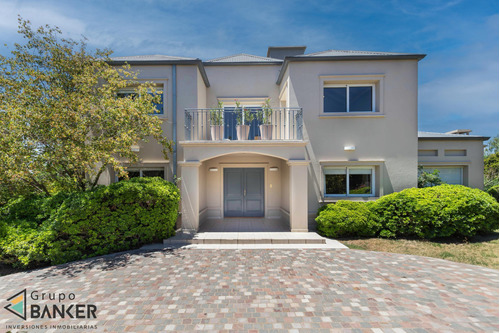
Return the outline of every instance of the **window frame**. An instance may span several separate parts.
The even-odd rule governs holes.
[[[132,171],[139,171],[139,178],[143,178],[143,171],[162,171],[163,173],[163,179],[166,180],[166,168],[164,167],[132,167],[130,168],[126,168],[126,170],[127,172]],[[115,175],[115,182],[119,182],[120,181],[118,175]]]
[[[449,184],[452,185],[461,185],[468,186],[466,185],[465,184],[465,176],[464,178],[465,171],[465,167],[467,166],[457,165],[420,165],[418,166],[422,166],[422,171],[425,172],[432,173],[432,172],[437,169],[441,174],[441,170],[446,169],[459,169],[460,171],[460,183],[458,184]],[[420,176],[420,172],[418,172],[418,176]],[[447,183],[443,182],[443,183],[448,184],[450,183]],[[441,176],[440,179],[442,180]]]
[[[321,113],[326,115],[333,114],[344,114],[351,113],[355,114],[370,113],[376,112],[376,85],[372,83],[357,83],[353,84],[349,83],[345,84],[329,83],[325,83],[322,88],[323,103],[322,106],[323,109]],[[350,87],[371,87],[371,97],[372,110],[360,111],[350,111]],[[325,95],[325,88],[346,88],[346,112],[339,111],[341,112],[331,112],[325,111],[325,105],[324,101]]]
[[[165,117],[166,113],[166,83],[162,82],[159,82],[154,84],[156,91],[161,90],[161,98],[162,104],[161,112],[150,113],[149,115],[152,115],[160,117],[160,118]],[[121,94],[137,94],[134,86],[130,86],[128,87],[122,88],[117,92],[117,96]],[[156,107],[157,103],[153,103]],[[147,93],[151,93],[153,92],[149,92]],[[161,110],[156,109],[159,111]]]
[[[323,183],[324,181],[323,188],[324,196],[327,197],[374,197],[376,192],[375,189],[375,167],[370,165],[371,166],[363,166],[323,166]],[[370,182],[371,190],[371,194],[349,194],[349,187],[350,183],[349,179],[350,173],[348,171],[352,169],[371,169],[370,177],[371,176]],[[346,194],[328,194],[326,187],[326,176],[325,169],[329,169],[346,170]]]

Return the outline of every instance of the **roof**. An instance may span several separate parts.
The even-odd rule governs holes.
[[[327,50],[325,51],[301,55],[291,56],[285,57],[284,62],[277,79],[277,85],[281,84],[283,77],[290,62],[307,61],[341,61],[364,60],[416,60],[418,61],[422,59],[426,56],[425,54],[403,53],[366,51],[344,50]]]
[[[135,65],[196,65],[198,68],[206,87],[210,86],[209,80],[201,60],[198,58],[191,58],[174,56],[162,55],[138,55],[136,56],[111,57],[109,61],[110,65],[122,65],[126,64]]]
[[[264,57],[253,55],[241,53],[242,54],[237,54],[218,58],[205,61],[204,63],[207,65],[213,65],[228,64],[232,65],[255,64],[281,64],[284,60],[279,59]]]
[[[110,61],[128,61],[126,62],[133,61],[178,61],[193,60],[197,60],[197,58],[180,57],[176,56],[160,55],[138,55],[136,56],[112,57]]]
[[[409,53],[405,53],[383,52],[367,51],[345,50],[327,50],[325,51],[318,52],[296,56],[299,57],[322,57],[326,56],[330,57],[347,56],[391,56],[412,55]]]
[[[482,136],[476,135],[452,134],[446,133],[431,132],[419,131],[418,134],[418,139],[421,140],[478,140],[485,141],[489,139],[489,137]]]

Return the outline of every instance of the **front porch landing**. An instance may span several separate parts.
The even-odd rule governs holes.
[[[289,232],[290,228],[286,222],[279,219],[257,218],[225,218],[223,219],[208,219],[203,223],[201,225],[199,229],[199,233],[212,232],[285,232]]]

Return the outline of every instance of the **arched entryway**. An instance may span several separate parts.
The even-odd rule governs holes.
[[[182,228],[187,229],[221,231],[254,232],[265,231],[307,231],[307,168],[308,162],[304,160],[287,160],[280,157],[251,152],[233,152],[216,156],[199,161],[189,161],[180,163],[182,171],[181,181],[182,197]]]

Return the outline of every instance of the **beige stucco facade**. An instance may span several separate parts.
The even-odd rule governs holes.
[[[155,82],[164,88],[164,114],[159,116],[163,121],[164,134],[171,139],[176,130],[176,155],[171,154],[168,160],[163,157],[160,147],[155,141],[139,143],[141,163],[130,168],[164,168],[166,180],[180,176],[182,228],[195,229],[209,219],[225,218],[224,197],[224,170],[231,168],[257,168],[263,171],[263,218],[286,220],[292,231],[307,231],[319,206],[324,203],[340,200],[372,200],[389,193],[416,186],[418,165],[439,165],[456,163],[464,167],[464,185],[482,188],[482,140],[419,141],[417,132],[418,64],[423,55],[363,55],[359,56],[325,56],[303,60],[299,55],[281,60],[242,55],[217,61],[182,60],[155,61],[148,65],[148,60],[126,61],[139,71],[139,79]],[[273,140],[211,140],[207,109],[216,107],[219,100],[227,107],[234,107],[236,98],[245,107],[261,106],[268,98],[273,109],[280,110],[280,121],[276,120]],[[324,99],[324,88],[342,86],[372,86],[373,112],[325,112]],[[325,188],[325,170],[342,169],[348,170],[370,170],[371,191],[370,195],[327,195]],[[444,150],[467,150],[466,156],[444,156]],[[100,181],[106,184],[117,180],[111,170]],[[419,156],[418,150],[438,150],[437,156]],[[176,127],[173,122],[176,111]]]

